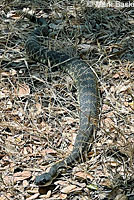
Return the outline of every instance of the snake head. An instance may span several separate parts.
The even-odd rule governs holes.
[[[46,186],[50,185],[53,179],[50,174],[51,173],[45,173],[41,174],[41,175],[36,177],[35,180],[35,184],[39,186]]]

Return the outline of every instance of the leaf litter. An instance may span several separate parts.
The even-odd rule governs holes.
[[[133,193],[134,172],[134,112],[134,66],[133,62],[134,40],[133,34],[134,24],[134,8],[102,8],[88,7],[87,1],[80,1],[79,3],[55,1],[51,4],[47,1],[24,2],[23,0],[18,3],[14,1],[3,1],[0,5],[0,19],[1,23],[0,42],[0,62],[1,66],[0,75],[0,130],[1,134],[0,143],[0,199],[74,199],[98,199],[109,198],[115,199],[132,197]],[[54,50],[61,50],[71,56],[78,56],[85,60],[97,73],[102,100],[100,124],[91,148],[81,164],[77,163],[77,169],[69,170],[53,183],[54,188],[48,188],[45,194],[39,194],[38,188],[34,184],[34,177],[46,170],[55,162],[65,157],[72,148],[75,137],[79,127],[79,108],[76,89],[70,77],[63,73],[55,71],[51,73],[51,66],[46,66],[32,61],[27,57],[24,47],[28,32],[32,30],[36,26],[32,24],[26,19],[15,12],[24,8],[28,8],[38,16],[46,16],[51,22],[51,27],[52,31],[50,40],[46,40],[45,43],[50,49],[54,46]]]

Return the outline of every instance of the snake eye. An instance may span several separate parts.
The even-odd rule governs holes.
[[[48,173],[43,173],[45,174],[41,174],[41,175],[36,177],[35,180],[35,184],[37,185],[46,186],[50,184],[52,179],[51,175]]]

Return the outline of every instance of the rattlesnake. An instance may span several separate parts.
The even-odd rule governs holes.
[[[85,148],[88,144],[90,139],[93,135],[93,132],[96,128],[98,123],[99,109],[99,97],[98,92],[97,79],[95,74],[87,63],[80,59],[75,57],[70,57],[64,53],[59,52],[51,50],[45,47],[40,44],[40,35],[49,36],[49,27],[47,23],[44,18],[37,18],[34,16],[26,15],[31,21],[39,24],[39,26],[29,34],[28,38],[25,45],[26,51],[30,58],[34,59],[36,61],[47,64],[48,58],[50,63],[51,61],[51,65],[58,64],[59,68],[70,74],[72,76],[76,83],[78,91],[78,98],[80,106],[80,110],[79,114],[80,120],[80,127],[76,137],[73,149],[71,153],[64,159],[58,162],[53,164],[48,172],[46,172],[39,176],[35,177],[35,183],[40,186],[44,185],[46,186],[50,184],[58,175],[60,173],[64,170],[66,170],[68,166],[72,166],[75,161],[80,159]]]

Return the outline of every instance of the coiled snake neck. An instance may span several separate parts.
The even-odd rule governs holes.
[[[40,26],[33,30],[29,35],[25,45],[26,51],[30,58],[36,61],[47,64],[48,58],[51,63],[51,65],[55,64],[59,64],[60,70],[63,70],[71,75],[76,83],[78,92],[78,98],[80,106],[79,116],[80,120],[79,130],[77,134],[72,152],[64,159],[58,162],[53,164],[48,172],[46,172],[35,178],[35,183],[40,186],[46,186],[52,183],[52,182],[58,175],[60,173],[65,170],[78,160],[80,159],[85,148],[89,143],[90,138],[92,138],[93,134],[98,122],[99,110],[99,100],[97,83],[96,76],[88,64],[82,60],[75,57],[71,58],[66,54],[55,51],[51,51],[45,47],[40,44],[40,34],[45,36],[49,35],[49,30],[47,22],[42,18],[37,19],[37,18],[33,16],[27,15],[26,17],[32,21],[38,23]]]

